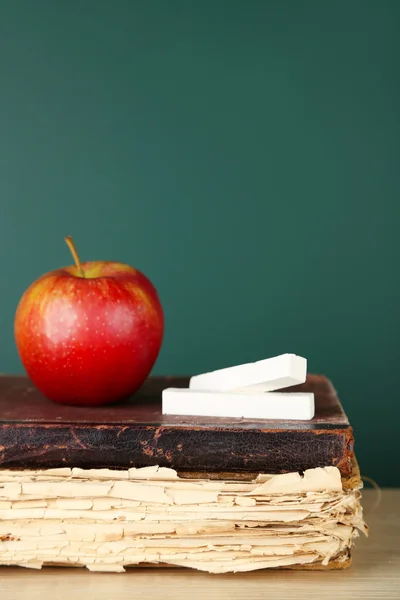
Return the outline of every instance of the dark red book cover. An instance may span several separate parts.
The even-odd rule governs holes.
[[[245,419],[163,416],[161,410],[161,393],[165,387],[188,387],[188,377],[153,377],[146,381],[141,390],[126,402],[102,407],[89,408],[55,404],[43,397],[25,376],[0,376],[0,468],[51,468],[65,466],[88,468],[122,468],[156,465],[174,468],[181,472],[262,472],[277,473],[302,470],[319,466],[337,466],[343,475],[350,475],[353,452],[353,435],[351,427],[330,381],[325,376],[309,375],[305,384],[291,388],[292,391],[309,391],[315,393],[316,415],[311,421],[256,421]]]

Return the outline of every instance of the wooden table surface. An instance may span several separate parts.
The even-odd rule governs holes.
[[[375,600],[382,598],[400,599],[400,489],[383,491],[379,507],[374,509],[377,493],[373,490],[365,490],[363,496],[365,517],[371,531],[369,538],[360,537],[354,552],[353,565],[345,571],[327,572],[267,571],[240,574],[214,575],[181,569],[132,569],[124,574],[102,574],[90,573],[84,569],[58,568],[48,568],[38,571],[20,568],[0,568],[0,598],[7,600],[132,600],[132,598],[155,599],[194,600],[198,598],[209,600],[255,600],[268,598],[303,599],[310,600],[310,593],[315,599],[331,598],[351,600],[359,598],[370,598]]]

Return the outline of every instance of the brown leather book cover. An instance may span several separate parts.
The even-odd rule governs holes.
[[[325,376],[309,375],[305,384],[291,388],[292,391],[307,391],[315,393],[316,415],[311,421],[285,421],[163,416],[161,410],[161,391],[167,387],[188,387],[188,377],[153,377],[146,381],[141,390],[125,403],[93,408],[57,405],[43,397],[25,376],[0,376],[0,468],[50,468],[64,466],[87,468],[123,468],[155,465],[171,467],[181,472],[231,472],[235,473],[258,472],[277,473],[299,471],[320,466],[337,466],[344,477],[350,475],[353,452],[353,436],[352,429],[331,383]]]

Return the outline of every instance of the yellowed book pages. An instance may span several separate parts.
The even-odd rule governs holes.
[[[0,470],[0,564],[39,568],[44,565],[85,566],[92,571],[123,572],[126,567],[145,564],[187,567],[215,573],[250,571],[260,569],[323,566],[347,564],[351,546],[359,531],[367,533],[360,502],[361,483],[356,477],[352,486],[342,484],[339,470],[334,467],[310,469],[303,474],[291,473],[280,475],[259,474],[251,480],[241,481],[222,479],[183,479],[172,469],[153,467],[120,471],[101,469],[89,470],[62,468],[43,471],[13,470]]]

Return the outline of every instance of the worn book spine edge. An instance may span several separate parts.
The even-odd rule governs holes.
[[[350,426],[332,429],[322,425],[316,430],[224,429],[212,429],[150,425],[132,426],[115,425],[35,424],[8,423],[0,426],[0,467],[44,469],[62,466],[78,466],[82,468],[128,468],[132,466],[143,467],[157,465],[191,472],[196,471],[205,473],[226,472],[240,473],[259,472],[281,473],[305,470],[321,466],[336,466],[344,477],[350,475],[354,450],[353,430]]]

